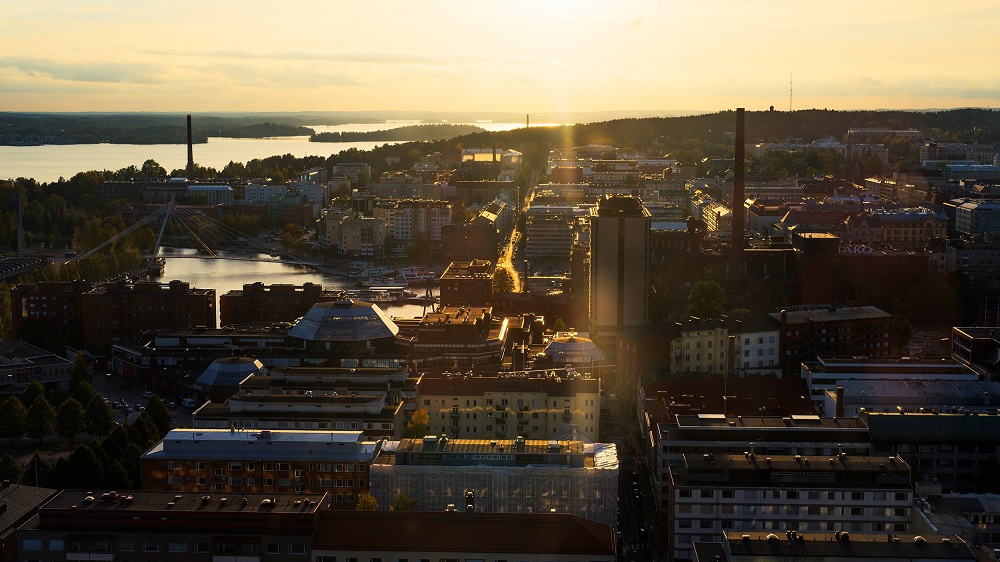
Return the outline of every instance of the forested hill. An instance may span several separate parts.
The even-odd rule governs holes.
[[[483,128],[474,125],[462,124],[421,124],[368,132],[326,132],[312,135],[309,141],[318,142],[345,142],[368,141],[429,141],[446,139],[477,132],[485,132]]]
[[[182,144],[187,142],[186,116],[177,114],[60,114],[0,113],[0,145],[79,144],[109,143],[114,144]],[[276,136],[309,135],[315,132],[303,125],[316,123],[305,123],[301,118],[265,116],[233,117],[196,115],[193,120],[194,143],[205,143],[208,137],[262,138]]]

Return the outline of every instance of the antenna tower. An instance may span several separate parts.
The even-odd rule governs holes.
[[[793,73],[790,73],[789,90],[789,112],[793,112],[793,107],[792,103],[793,97]]]

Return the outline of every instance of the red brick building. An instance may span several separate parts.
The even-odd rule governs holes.
[[[452,262],[441,277],[440,282],[440,297],[442,306],[488,306],[492,301],[492,280],[494,269],[492,262],[485,260],[473,260],[471,261],[458,261]]]
[[[785,374],[797,374],[802,361],[815,361],[818,356],[836,357],[851,356],[877,357],[890,355],[890,335],[892,315],[874,306],[834,307],[771,313],[771,317],[781,322],[781,366]]]
[[[268,285],[259,282],[251,284],[244,284],[242,291],[237,290],[231,291],[219,297],[220,315],[220,326],[258,322],[289,322],[303,316],[315,303],[333,301],[342,298],[342,291],[332,290],[324,290],[321,284],[306,283],[302,285],[278,284]]]

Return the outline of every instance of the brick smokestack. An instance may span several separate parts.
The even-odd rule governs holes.
[[[193,156],[193,144],[192,121],[191,115],[187,115],[187,172],[188,180],[193,182],[195,179],[195,168]]]
[[[736,123],[733,170],[734,171],[732,204],[731,239],[729,282],[729,292],[740,292],[744,290],[744,277],[745,215],[744,207],[745,195],[745,108],[736,108]]]

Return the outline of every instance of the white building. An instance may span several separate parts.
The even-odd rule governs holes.
[[[452,205],[445,200],[425,200],[408,199],[404,200],[380,202],[376,204],[373,214],[375,218],[388,220],[394,240],[398,242],[410,242],[416,233],[422,234],[426,240],[435,241],[441,241],[441,230],[443,226],[452,222]]]
[[[191,197],[202,197],[206,198],[209,204],[214,205],[232,203],[234,199],[233,189],[227,185],[206,185],[196,184],[190,185],[187,189],[187,195]]]

